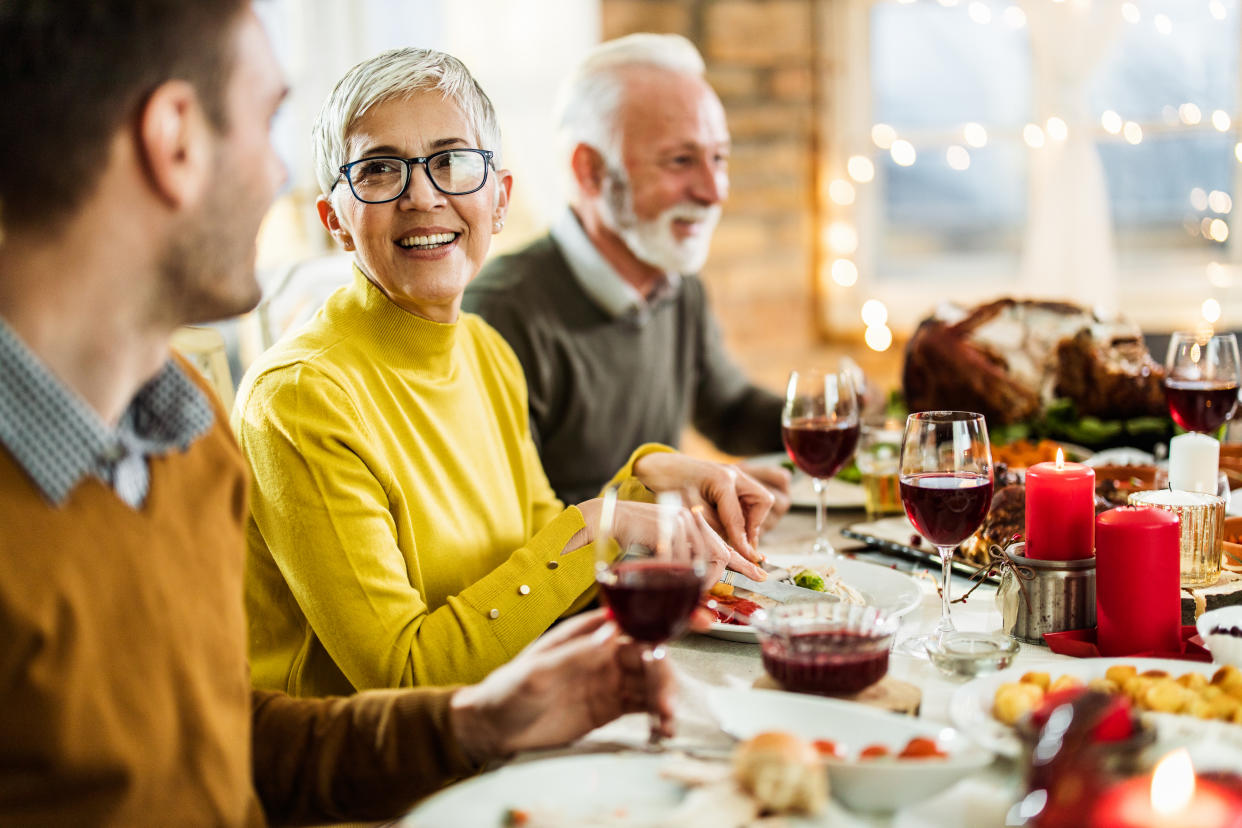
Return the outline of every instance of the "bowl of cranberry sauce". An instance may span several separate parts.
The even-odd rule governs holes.
[[[762,663],[769,676],[783,688],[790,691],[823,694],[849,694],[858,692],[880,680],[887,672],[892,641],[900,619],[876,608],[842,603],[812,602],[781,605],[767,610],[751,619],[760,640]]]

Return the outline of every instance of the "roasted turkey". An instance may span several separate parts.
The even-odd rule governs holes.
[[[983,413],[990,424],[1008,424],[1029,420],[1055,397],[1073,399],[1079,414],[1114,420],[1165,413],[1162,367],[1153,360],[1136,325],[1125,321],[1101,321],[1087,308],[1064,302],[1004,299],[967,309],[949,304],[921,323],[906,347],[902,385],[909,410],[961,409]]]

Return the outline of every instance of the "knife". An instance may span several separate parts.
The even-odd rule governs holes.
[[[725,570],[718,582],[745,589],[773,599],[781,603],[789,603],[815,601],[840,602],[839,596],[781,582],[775,579],[759,582],[733,570]]]

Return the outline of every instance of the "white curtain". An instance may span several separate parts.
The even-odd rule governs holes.
[[[1119,306],[1119,287],[1106,182],[1093,138],[1098,122],[1088,107],[1087,88],[1096,67],[1121,25],[1120,0],[1024,0],[1022,7],[1027,16],[1031,45],[1035,108],[1039,126],[1046,129],[1048,118],[1059,117],[1068,125],[1068,136],[1062,141],[1046,136],[1043,148],[1030,149],[1028,219],[1022,259],[1021,285],[1024,295],[1073,299],[1110,316]]]

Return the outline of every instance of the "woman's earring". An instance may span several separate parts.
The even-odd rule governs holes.
[[[504,219],[497,219],[494,223],[494,232],[499,232],[503,229],[504,225]]]

